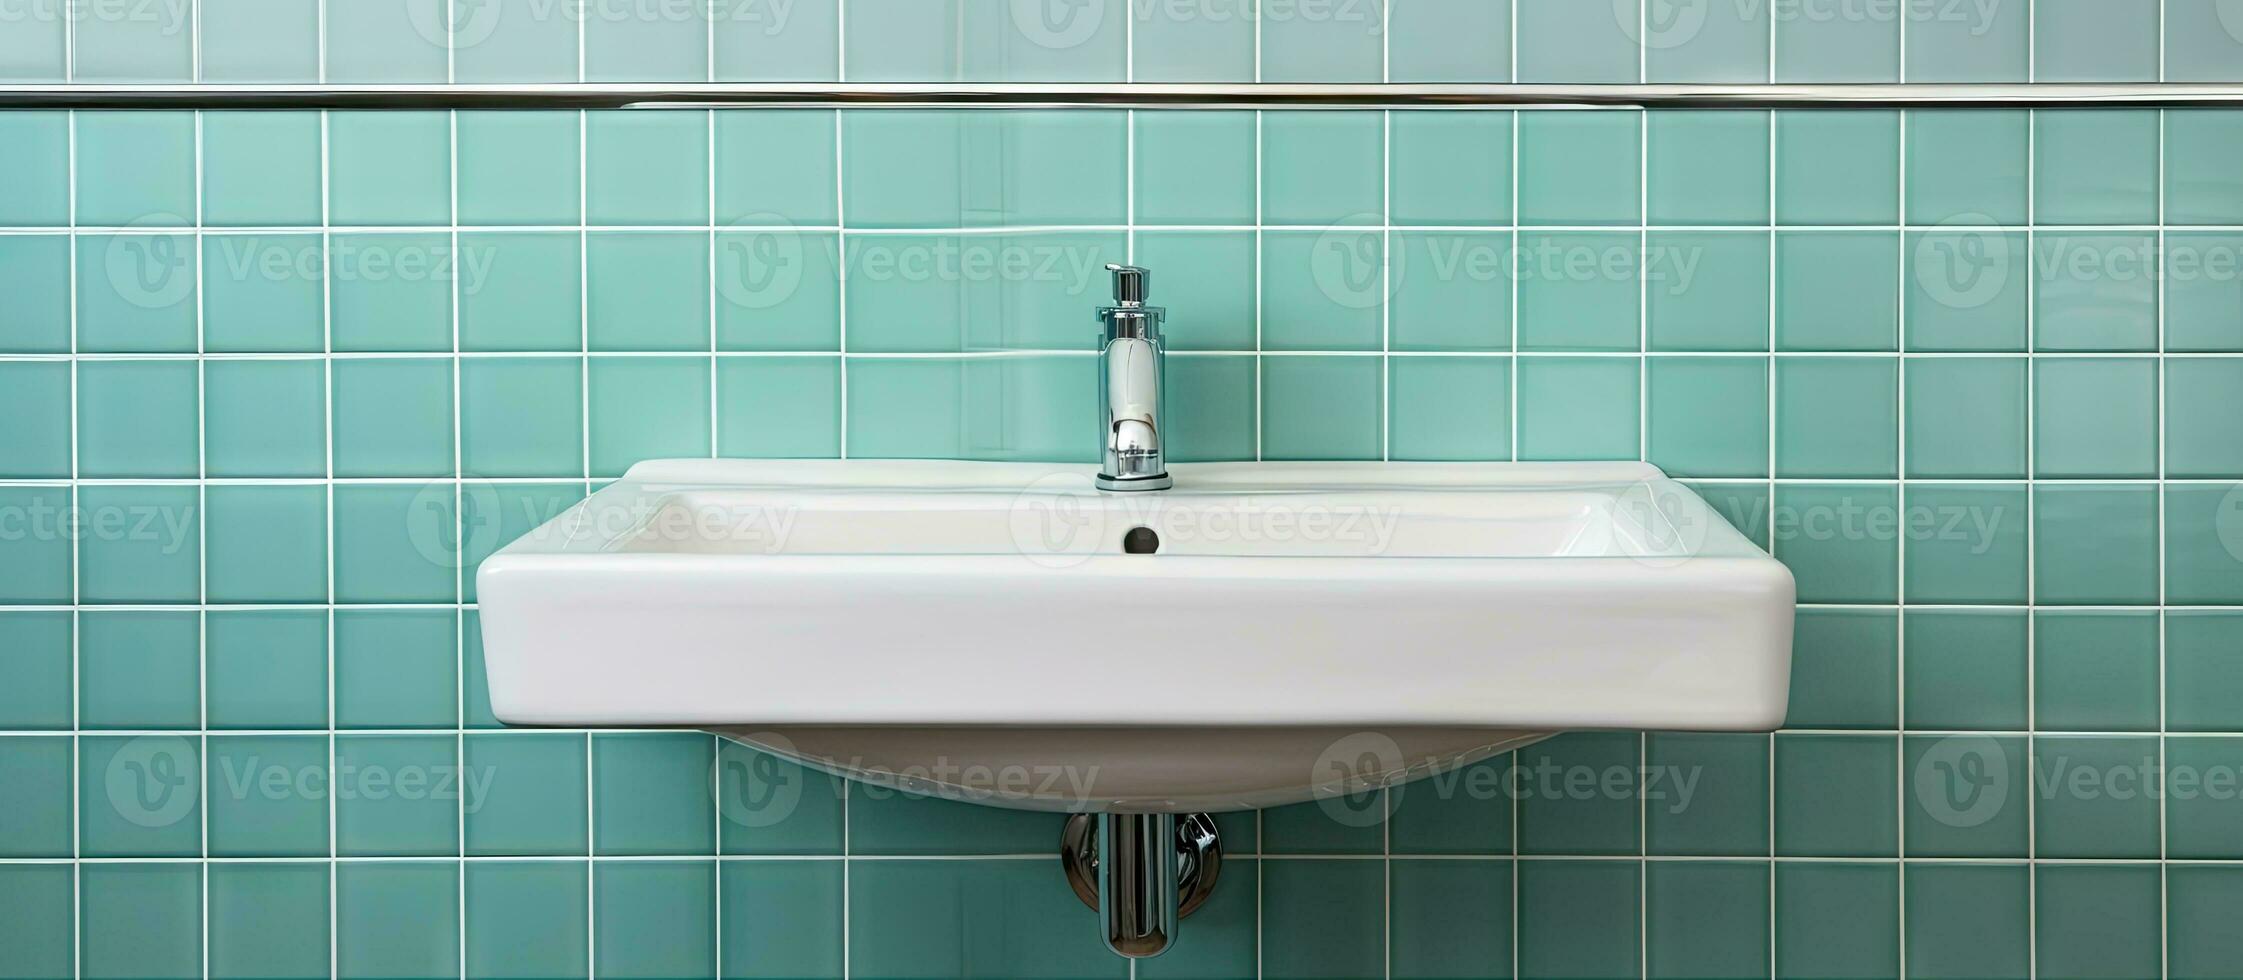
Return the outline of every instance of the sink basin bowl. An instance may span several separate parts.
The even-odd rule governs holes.
[[[832,771],[925,793],[1043,811],[1184,812],[1261,808],[1365,789],[1448,769],[1568,729],[1771,730],[1785,715],[1794,591],[1790,573],[1734,530],[1693,493],[1646,464],[1256,463],[1177,465],[1166,493],[1099,493],[1086,465],[954,462],[680,460],[647,462],[485,561],[477,576],[492,710],[509,725],[711,729]]]

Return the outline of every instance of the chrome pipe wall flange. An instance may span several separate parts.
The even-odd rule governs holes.
[[[1216,825],[1209,813],[1195,813],[1177,817],[1177,837],[1179,917],[1188,917],[1208,900],[1220,874],[1222,849]],[[1087,907],[1098,911],[1098,822],[1096,814],[1070,814],[1063,832],[1061,859],[1070,886]]]

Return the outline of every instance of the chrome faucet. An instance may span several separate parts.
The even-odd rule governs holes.
[[[1160,329],[1166,309],[1146,305],[1150,275],[1147,269],[1130,265],[1108,264],[1113,280],[1115,305],[1098,310],[1103,324],[1100,389],[1105,430],[1102,468],[1095,485],[1101,490],[1121,492],[1166,490],[1174,485],[1166,469],[1161,415],[1164,353]]]

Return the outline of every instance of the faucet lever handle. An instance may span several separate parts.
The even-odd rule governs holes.
[[[1138,266],[1122,264],[1109,264],[1105,267],[1113,274],[1114,297],[1117,305],[1125,307],[1136,307],[1146,304],[1149,291],[1150,270]]]

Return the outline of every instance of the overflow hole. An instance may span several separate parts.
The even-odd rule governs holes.
[[[1126,533],[1123,539],[1123,546],[1125,553],[1135,555],[1144,555],[1157,553],[1160,543],[1158,534],[1150,528],[1141,526],[1132,529]]]

